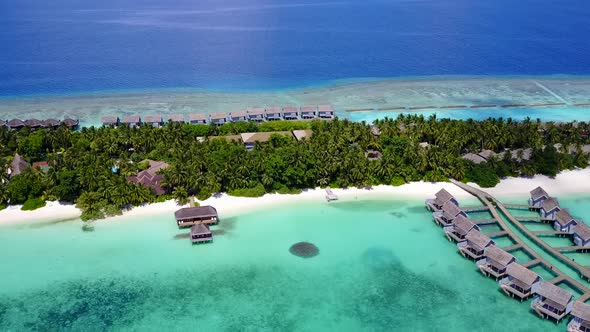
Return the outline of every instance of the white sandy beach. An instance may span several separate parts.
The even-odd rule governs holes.
[[[483,189],[496,197],[527,196],[528,192],[538,186],[542,186],[552,195],[590,193],[590,167],[582,170],[565,171],[559,174],[554,179],[544,176],[536,176],[532,178],[508,178],[503,180],[494,188]],[[274,205],[298,202],[324,200],[325,194],[324,189],[316,188],[297,195],[268,194],[258,198],[235,197],[224,194],[203,201],[199,201],[201,205],[212,205],[218,210],[219,214],[226,217],[260,208],[266,208]],[[397,187],[381,185],[370,189],[354,188],[332,190],[342,200],[349,200],[387,197],[425,199],[433,196],[435,192],[443,187],[458,198],[467,198],[472,196],[450,183],[438,183],[416,182]],[[56,202],[48,202],[47,206],[34,211],[22,211],[19,206],[12,206],[0,212],[0,224],[12,224],[22,222],[46,222],[79,218],[81,212],[73,205],[63,205]],[[141,207],[136,207],[120,216],[105,219],[101,222],[115,221],[129,217],[145,216],[172,213],[181,207],[171,200],[166,202],[152,204]]]

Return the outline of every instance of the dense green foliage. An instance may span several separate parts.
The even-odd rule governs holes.
[[[24,202],[24,203],[21,209],[21,210],[28,211],[37,209],[45,206],[46,205],[46,201],[44,199],[40,198],[31,198]]]
[[[20,153],[28,162],[49,161],[52,166],[46,174],[32,168],[10,178],[3,171],[0,180],[0,205],[24,203],[32,199],[54,199],[76,203],[84,212],[82,217],[87,220],[118,214],[126,207],[173,198],[182,203],[189,202],[191,195],[203,200],[218,192],[227,192],[234,195],[254,197],[269,192],[294,193],[306,188],[329,185],[334,187],[367,186],[380,184],[399,185],[411,181],[445,181],[450,177],[460,180],[476,182],[483,186],[493,186],[502,177],[541,174],[553,176],[560,170],[588,166],[588,156],[578,147],[588,143],[588,123],[544,123],[528,120],[518,122],[501,119],[489,119],[484,121],[439,119],[419,116],[401,116],[396,119],[385,119],[374,122],[381,132],[380,136],[373,135],[368,124],[336,119],[331,121],[295,122],[282,121],[259,124],[245,122],[216,126],[169,124],[162,128],[144,126],[137,128],[85,128],[75,133],[63,127],[53,130],[28,130],[12,131],[5,128],[0,129],[0,165],[6,169],[15,153]],[[258,144],[249,152],[238,142],[229,142],[224,139],[204,140],[198,136],[215,136],[252,131],[276,131],[307,128],[313,130],[313,136],[301,142],[276,135],[266,144]],[[164,177],[162,185],[168,193],[158,198],[152,190],[128,182],[126,178],[147,167],[143,159],[164,160],[171,166],[161,171]],[[530,160],[523,158],[524,152],[507,153],[478,165],[461,158],[461,154],[489,149],[498,152],[530,148]],[[367,149],[381,151],[382,158],[368,161]],[[116,164],[120,170],[114,174],[111,169]],[[577,147],[569,151],[564,147]],[[562,147],[554,148],[560,142]]]

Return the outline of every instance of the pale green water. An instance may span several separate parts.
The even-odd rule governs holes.
[[[311,331],[329,330],[356,331],[426,330],[445,331],[505,331],[508,325],[510,331],[564,331],[565,323],[557,325],[540,319],[530,312],[528,303],[521,303],[504,296],[493,279],[484,278],[477,270],[474,263],[461,257],[453,243],[448,242],[440,228],[433,223],[421,200],[388,200],[326,203],[321,201],[258,211],[232,218],[222,217],[214,243],[192,247],[187,238],[175,239],[175,235],[187,232],[178,230],[171,214],[97,224],[94,232],[82,232],[79,221],[0,227],[0,331],[44,330],[96,331],[110,330]],[[319,247],[320,255],[305,260],[291,255],[287,249],[298,241],[310,241]]]

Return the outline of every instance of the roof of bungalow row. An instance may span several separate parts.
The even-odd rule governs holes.
[[[60,121],[56,119],[48,119],[40,121],[42,122],[42,126],[47,127],[56,127],[60,125]]]
[[[4,126],[6,123],[6,121],[4,120],[0,120],[0,126]]]
[[[70,118],[65,118],[62,122],[65,126],[69,127],[73,127],[78,125],[79,124],[79,120]]]
[[[286,106],[284,107],[283,108],[283,113],[297,113],[298,109],[298,107],[294,106]]]
[[[448,201],[454,198],[446,189],[442,188],[435,194],[435,198],[436,200],[439,204],[443,204]]]
[[[216,120],[222,119],[226,119],[227,118],[227,114],[224,112],[215,112],[210,114],[210,118]]]
[[[557,199],[558,198],[550,197],[543,201],[541,207],[546,211],[550,211],[556,208],[559,208],[559,203]]]
[[[184,115],[182,114],[171,114],[173,115],[168,115],[166,116],[166,120],[169,122],[184,122]]]
[[[301,113],[308,113],[310,112],[315,113],[317,109],[317,106],[313,105],[303,105],[305,106],[301,106]]]
[[[311,130],[292,130],[293,134],[297,140],[297,141],[301,141],[304,139],[308,139],[312,137],[313,133],[313,131]]]
[[[466,234],[472,229],[476,227],[476,225],[470,220],[462,215],[460,215],[454,219],[453,224],[455,231],[461,234]]]
[[[586,223],[582,222],[578,222],[574,229],[574,234],[578,235],[583,241],[587,241],[590,240],[590,228]]]
[[[189,114],[189,121],[202,121],[206,120],[206,114],[204,113],[191,113],[193,114]]]
[[[576,222],[569,212],[565,209],[561,209],[556,215],[556,222],[563,227],[573,222],[576,223]]]
[[[264,113],[264,108],[252,108],[247,111],[248,115],[263,115]]]
[[[538,274],[517,263],[514,263],[507,266],[506,274],[513,278],[519,280],[523,284],[529,287],[534,283],[540,278]]]
[[[590,321],[590,305],[580,301],[575,301],[573,305],[572,315],[586,321]]]
[[[25,126],[32,127],[39,127],[43,124],[42,123],[40,120],[36,119],[28,119],[24,121]]]
[[[139,123],[140,121],[140,116],[138,115],[127,115],[129,116],[124,116],[121,121],[123,123],[131,124],[132,123]]]
[[[477,248],[481,250],[482,250],[491,244],[495,244],[494,243],[489,237],[475,229],[472,229],[472,230],[468,232],[465,238],[470,243]]]
[[[13,127],[21,127],[25,125],[23,121],[19,119],[11,119],[13,120],[9,120],[6,124],[6,126]]]
[[[192,226],[190,230],[191,236],[202,235],[211,235],[212,232],[211,231],[207,225],[203,224],[196,224]]]
[[[535,293],[539,295],[552,302],[553,306],[561,310],[565,309],[565,308],[573,296],[573,294],[549,282],[545,281],[541,281],[535,290]]]
[[[162,116],[160,115],[148,115],[143,117],[143,122],[148,123],[159,123],[163,122],[162,120]]]
[[[452,219],[459,215],[462,211],[458,206],[449,201],[447,201],[442,205],[443,216],[448,219]]]
[[[241,135],[226,135],[224,136],[210,136],[209,135],[208,140],[220,139],[224,139],[228,142],[241,142],[242,140],[242,139]]]
[[[269,141],[273,134],[274,135],[279,135],[293,138],[293,133],[290,131],[275,131],[273,132],[263,132],[247,133],[243,133],[241,134],[241,138],[244,143],[267,142]]]
[[[247,115],[247,111],[243,110],[238,110],[240,111],[234,111],[230,113],[230,117],[234,118],[239,117],[244,117],[244,119]]]
[[[103,116],[101,119],[102,123],[113,124],[117,123],[119,119],[117,116]]]
[[[332,105],[318,105],[318,108],[319,112],[334,112],[334,109]]]
[[[545,190],[541,187],[537,187],[531,191],[530,190],[530,195],[533,200],[535,200],[544,197],[548,198],[549,196]]]
[[[281,110],[281,108],[277,106],[266,107],[266,113],[269,114],[280,114]]]
[[[215,208],[211,206],[202,206],[198,207],[194,207],[184,208],[180,209],[175,212],[175,216],[176,220],[181,219],[202,218],[215,217],[217,216],[217,212]]]
[[[494,245],[490,246],[485,249],[485,255],[487,259],[495,262],[502,266],[506,266],[512,262],[515,261],[515,257],[509,253],[498,247]]]

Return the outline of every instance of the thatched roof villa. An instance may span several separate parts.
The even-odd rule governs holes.
[[[506,269],[506,277],[500,280],[499,284],[502,290],[509,296],[518,298],[522,301],[526,299],[532,295],[531,291],[533,286],[537,284],[541,279],[539,275],[519,264],[514,262],[508,265]]]
[[[190,231],[190,235],[191,241],[193,244],[197,244],[209,242],[213,241],[212,237],[212,233],[207,225],[203,224],[196,224],[191,227]]]
[[[205,225],[216,224],[218,221],[218,216],[217,212],[215,208],[211,206],[202,206],[198,207],[194,207],[184,208],[180,209],[175,212],[175,217],[178,227],[185,227],[192,226],[198,224],[207,224]]]
[[[136,183],[143,185],[144,187],[153,189],[157,196],[164,194],[165,192],[164,188],[161,185],[161,181],[165,178],[158,172],[170,166],[162,161],[144,160],[149,162],[149,166],[146,170],[141,171],[135,176],[129,176],[127,179],[129,182]]]
[[[40,120],[36,119],[28,119],[24,121],[25,126],[26,126],[32,129],[36,129],[41,127],[42,126],[42,122]]]
[[[516,261],[515,257],[509,253],[498,247],[494,245],[486,247],[484,253],[485,258],[482,259],[477,262],[477,266],[482,273],[487,276],[493,276],[497,280],[505,276],[507,267]]]
[[[566,232],[572,234],[575,226],[577,225],[577,221],[572,217],[568,210],[564,209],[560,209],[555,215],[554,228],[557,231]]]
[[[484,253],[485,249],[491,246],[495,245],[494,241],[484,234],[477,230],[473,229],[467,233],[465,237],[465,241],[459,242],[457,245],[459,252],[465,257],[470,258],[474,260],[478,260],[484,257]]]
[[[590,247],[590,227],[585,223],[581,221],[577,223],[578,224],[574,227],[573,234],[573,240],[576,246],[586,247]]]
[[[466,236],[470,231],[474,229],[478,231],[480,230],[479,226],[475,225],[472,221],[462,215],[458,215],[453,221],[452,225],[444,227],[444,232],[448,239],[456,242],[460,242],[464,240]]]
[[[456,205],[449,200],[443,204],[442,210],[433,212],[433,217],[436,223],[445,226],[451,226],[454,219],[461,215],[466,218],[469,216]]]
[[[79,120],[70,118],[65,118],[62,122],[65,126],[71,129],[77,129],[79,126]]]
[[[550,197],[542,201],[541,206],[540,213],[542,217],[551,219],[555,219],[556,215],[560,210],[559,203],[557,199],[558,198]]]
[[[18,119],[12,119],[12,120],[7,121],[5,125],[10,128],[13,129],[20,129],[24,127],[25,125],[25,124],[22,120]]]
[[[529,205],[534,206],[540,207],[542,202],[550,197],[547,193],[543,188],[539,186],[531,191],[530,190],[530,194]]]
[[[573,294],[566,290],[546,281],[542,281],[532,287],[532,292],[537,296],[531,304],[531,308],[540,316],[544,318],[553,318],[558,322],[571,312],[573,305]]]
[[[56,119],[48,119],[40,121],[42,122],[41,126],[45,128],[54,128],[59,127],[60,123],[60,121]]]
[[[458,206],[459,206],[459,204],[458,200],[453,197],[448,191],[443,188],[443,189],[439,190],[435,195],[435,198],[426,200],[425,203],[428,209],[432,211],[436,211],[441,210],[444,203],[448,201],[450,201],[454,204]]]

